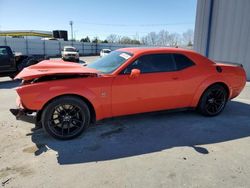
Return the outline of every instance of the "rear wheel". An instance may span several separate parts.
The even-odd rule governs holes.
[[[223,85],[216,84],[208,88],[203,94],[200,100],[198,107],[199,112],[207,116],[215,116],[221,113],[223,110],[227,102],[228,97],[228,93],[225,87],[221,86]]]
[[[41,119],[44,130],[50,135],[57,139],[61,139],[65,140],[74,138],[80,135],[90,123],[90,113],[88,107],[85,103],[85,102],[78,98],[77,97],[65,96],[54,100],[46,106],[42,114],[42,118]]]

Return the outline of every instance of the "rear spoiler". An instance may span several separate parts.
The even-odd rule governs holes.
[[[243,67],[243,64],[237,63],[228,62],[224,61],[216,61],[216,63],[228,64],[233,65],[240,67],[244,68]]]

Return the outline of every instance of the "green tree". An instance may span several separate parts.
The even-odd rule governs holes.
[[[81,39],[80,42],[90,42],[90,38],[88,36],[86,37]]]
[[[99,43],[101,41],[97,38],[99,37],[95,37],[92,41],[92,43]]]
[[[107,40],[103,40],[103,41],[100,42],[102,43],[108,43],[108,41]]]

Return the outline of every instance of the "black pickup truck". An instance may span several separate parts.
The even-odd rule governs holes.
[[[41,55],[32,55],[28,56],[26,55],[22,55],[14,54],[9,46],[0,46],[0,77],[7,76],[13,78],[24,68],[37,63],[45,59],[49,59]]]

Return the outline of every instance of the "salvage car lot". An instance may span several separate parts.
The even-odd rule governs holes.
[[[31,123],[16,121],[7,109],[15,106],[15,100],[16,94],[13,88],[19,83],[8,78],[0,78],[0,152],[0,181],[7,187],[60,187],[64,186],[81,187],[216,187],[248,187],[250,183],[249,177],[250,165],[248,161],[250,157],[249,143],[250,139],[250,86],[248,82],[246,88],[242,94],[227,105],[225,110],[221,115],[212,118],[204,117],[194,112],[185,112],[169,113],[165,112],[136,115],[105,120],[90,128],[78,139],[67,141],[58,141],[45,134],[42,130],[30,130],[35,126]],[[88,63],[97,57],[87,57],[80,59]]]

